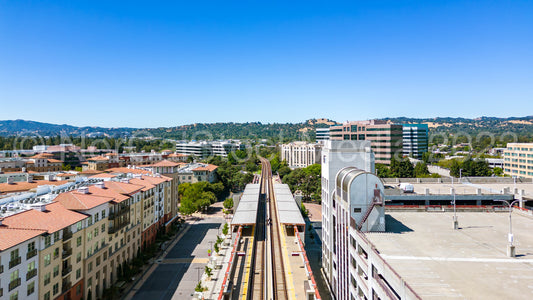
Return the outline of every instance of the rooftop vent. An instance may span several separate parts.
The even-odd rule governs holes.
[[[32,183],[33,181],[33,175],[28,174],[27,177],[27,181],[28,183]]]
[[[94,185],[97,187],[103,189],[105,189],[105,185],[103,181],[99,181],[101,182],[98,182]]]
[[[84,194],[88,194],[89,192],[89,188],[84,186],[85,187],[82,187],[78,188],[78,193]]]
[[[7,180],[7,184],[12,185],[10,184],[14,184],[14,181],[12,177],[8,177]]]
[[[46,204],[35,204],[37,205],[32,205],[31,208],[37,211],[43,212],[46,211]]]
[[[120,182],[124,183],[128,183],[129,184],[130,183],[130,179],[128,178],[124,178],[120,180],[122,181]]]

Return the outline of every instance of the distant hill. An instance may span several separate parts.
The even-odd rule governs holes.
[[[149,136],[180,140],[227,139],[273,139],[277,141],[289,141],[301,139],[306,140],[315,140],[315,128],[327,126],[338,123],[328,119],[311,119],[300,123],[270,123],[264,124],[260,122],[235,123],[231,122],[219,123],[200,123],[171,127],[149,128],[114,128],[92,127],[78,127],[65,124],[61,125],[31,121],[19,120],[0,121],[0,136],[26,135],[55,136],[62,134],[77,136],[84,134],[89,137],[94,136],[122,137],[129,136]],[[494,135],[497,139],[504,136],[516,135],[518,141],[533,141],[533,116],[510,118],[482,117],[473,119],[444,117],[432,118],[413,118],[399,117],[382,119],[395,123],[427,123],[431,134],[438,134],[454,136],[467,134],[475,138],[481,134]]]
[[[92,127],[80,127],[64,124],[60,125],[40,122],[23,120],[5,120],[0,122],[0,136],[24,135],[31,136],[39,135],[40,136],[55,136],[63,134],[77,136],[84,134],[90,136],[98,136],[100,135],[113,137],[126,136],[139,129],[131,128],[114,128]]]

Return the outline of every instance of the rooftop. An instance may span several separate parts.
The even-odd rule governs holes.
[[[506,257],[507,234],[509,229],[508,213],[480,213],[472,212],[458,213],[460,230],[453,230],[452,213],[388,212],[386,216],[387,233],[364,233],[370,242],[374,244],[379,253],[396,271],[422,298],[441,299],[457,298],[468,299],[531,299],[533,292],[531,281],[533,277],[533,219],[514,213],[512,218],[517,258]]]
[[[14,182],[10,184],[6,183],[0,183],[0,193],[12,193],[17,192],[28,191],[38,187],[38,186],[51,185],[57,186],[62,185],[69,182],[65,180],[57,180],[52,181],[44,180],[35,180],[31,182]]]
[[[0,236],[2,237],[0,240],[0,252],[8,249],[21,243],[31,239],[45,232],[44,230],[20,229],[14,229],[6,227],[0,226]]]

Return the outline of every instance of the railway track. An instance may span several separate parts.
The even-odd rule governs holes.
[[[277,212],[272,181],[272,174],[270,164],[268,160],[261,158],[262,170],[261,181],[261,190],[258,209],[258,215],[256,224],[255,241],[253,264],[254,274],[250,281],[252,293],[248,293],[248,299],[278,299],[283,300],[288,299],[284,265]]]

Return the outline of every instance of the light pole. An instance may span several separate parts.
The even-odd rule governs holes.
[[[458,219],[456,213],[456,194],[454,186],[454,178],[452,175],[452,184],[453,202],[454,215],[453,218],[453,226],[454,230],[457,230],[458,228]]]
[[[195,267],[195,268],[197,271],[198,282],[200,282],[200,270],[204,269],[202,268],[204,267]]]
[[[460,175],[459,182],[462,182],[462,169],[460,169]]]
[[[514,238],[512,232],[512,208],[514,204],[520,201],[521,200],[515,200],[511,202],[509,202],[505,200],[495,200],[498,201],[503,202],[507,204],[509,208],[509,226],[508,241],[507,252],[507,256],[511,257],[515,257],[515,247],[513,243]]]

